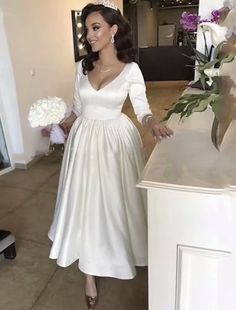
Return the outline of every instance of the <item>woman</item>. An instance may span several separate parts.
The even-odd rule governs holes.
[[[146,198],[142,190],[136,188],[136,183],[144,166],[144,162],[141,148],[141,140],[135,125],[120,111],[128,94],[129,94],[133,107],[139,121],[151,131],[158,138],[170,136],[172,132],[169,128],[159,123],[151,114],[145,93],[145,84],[140,70],[137,64],[133,62],[134,54],[132,46],[130,26],[112,3],[106,1],[99,4],[88,4],[82,11],[82,22],[84,29],[82,39],[88,54],[78,65],[75,86],[75,99],[72,115],[62,123],[65,128],[71,123],[73,124],[68,137],[61,172],[55,213],[49,236],[53,243],[50,258],[57,259],[58,265],[65,267],[79,259],[79,269],[86,274],[85,292],[89,309],[94,309],[97,302],[97,292],[95,276],[107,276],[122,279],[132,279],[135,275],[135,266],[147,266]]]

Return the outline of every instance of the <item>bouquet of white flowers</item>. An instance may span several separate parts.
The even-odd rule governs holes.
[[[66,112],[67,107],[65,103],[61,98],[55,97],[48,97],[46,98],[40,99],[35,102],[30,108],[28,119],[32,128],[34,128],[40,126],[46,126],[54,124],[58,124],[64,117]]]
[[[57,125],[62,121],[66,114],[67,106],[65,102],[61,98],[55,97],[48,97],[41,99],[37,100],[30,108],[28,119],[32,128],[39,127],[43,127],[42,132],[44,136],[49,136],[51,144],[61,144],[65,142],[66,136],[62,129]],[[44,133],[47,132],[47,134]]]

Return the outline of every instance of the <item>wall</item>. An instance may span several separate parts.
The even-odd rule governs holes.
[[[141,47],[147,47],[156,46],[157,44],[157,7],[154,3],[152,10],[150,7],[150,1],[142,1],[137,4],[137,10],[138,32],[138,46]]]
[[[0,0],[0,8],[3,12],[5,28],[9,47],[15,82],[16,90],[16,100],[20,115],[14,114],[12,122],[19,123],[22,140],[22,147],[19,145],[14,151],[13,155],[16,162],[25,164],[31,161],[37,154],[45,151],[47,147],[47,139],[41,137],[38,129],[31,129],[27,119],[29,108],[32,104],[36,100],[45,96],[55,96],[62,97],[69,105],[72,102],[75,67],[73,51],[71,19],[71,10],[78,10],[88,3],[88,1],[82,0],[59,0],[55,1],[51,0]],[[123,10],[122,0],[117,0],[119,7]],[[19,130],[10,130],[16,137],[19,133]]]
[[[198,13],[198,8],[189,8],[185,9],[181,8],[173,9],[159,9],[156,2],[153,5],[153,9],[150,8],[150,1],[142,1],[137,4],[138,33],[138,47],[146,47],[157,46],[158,32],[158,26],[165,23],[172,24],[176,24],[176,30],[180,26],[179,21],[182,14],[184,10],[195,13]]]

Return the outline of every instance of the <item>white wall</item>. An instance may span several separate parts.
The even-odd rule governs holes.
[[[11,130],[11,141],[13,141],[14,158],[16,162],[27,163],[33,159],[36,154],[43,152],[46,148],[46,139],[41,137],[38,129],[32,129],[27,119],[29,108],[36,100],[45,96],[55,96],[62,97],[69,105],[72,102],[75,67],[73,51],[71,16],[71,10],[76,10],[80,9],[90,1],[82,0],[53,0],[0,0],[0,4],[4,17],[4,22],[10,53],[14,75],[10,75],[15,81],[17,97],[10,102],[8,113],[9,115],[11,103],[18,105],[20,120],[18,116],[17,107],[15,113],[11,114],[12,122],[21,127],[18,129]],[[123,9],[122,0],[117,0],[119,7]],[[15,142],[19,139],[19,145]],[[36,74],[32,76],[32,71]],[[0,45],[2,48],[2,41]]]

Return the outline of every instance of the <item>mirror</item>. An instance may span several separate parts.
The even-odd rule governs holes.
[[[82,30],[81,15],[82,11],[71,10],[72,24],[73,37],[74,51],[74,56],[75,62],[77,62],[86,55],[86,51],[83,46],[84,45],[80,43],[79,40],[82,34]]]

